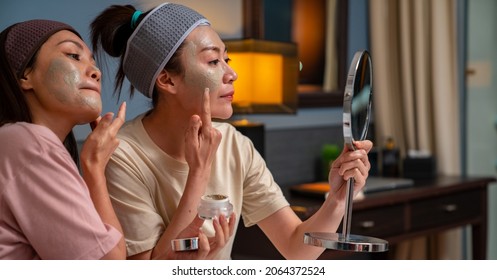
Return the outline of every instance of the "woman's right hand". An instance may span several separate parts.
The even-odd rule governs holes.
[[[113,119],[114,113],[108,113],[91,123],[92,131],[87,138],[82,148],[80,157],[83,168],[92,168],[92,172],[103,172],[112,154],[118,146],[119,142],[116,136],[119,130],[125,121],[126,103],[123,103],[120,107],[117,116]]]
[[[111,225],[120,232],[123,233],[121,225],[115,213],[110,200],[106,184],[105,171],[106,166],[112,154],[119,145],[119,141],[116,136],[119,130],[125,121],[126,104],[124,102],[120,107],[115,119],[113,113],[108,113],[91,123],[92,131],[87,138],[82,148],[81,155],[81,166],[83,178],[88,187],[92,201],[103,223]],[[121,235],[121,238],[116,246],[103,257],[103,259],[126,258],[126,250],[124,238]]]
[[[171,247],[168,248],[167,259],[185,260],[214,259],[219,251],[228,243],[234,232],[234,227],[236,223],[236,216],[233,212],[228,219],[222,216],[212,221],[215,231],[215,236],[210,238],[209,239],[201,229],[201,227],[205,221],[197,216],[196,216],[190,224],[179,234],[177,238],[186,238],[198,236],[199,249],[194,251],[173,251]]]
[[[207,87],[204,92],[202,109],[200,115],[193,115],[190,119],[190,125],[186,132],[185,139],[185,158],[190,168],[190,172],[205,171],[209,174],[211,164],[221,140],[222,136],[218,130],[212,127],[211,118],[209,89]]]
[[[162,236],[152,252],[150,258],[155,259],[171,258],[174,259],[197,259],[208,258],[210,253],[214,251],[208,238],[199,230],[204,220],[195,219],[201,196],[204,195],[210,177],[211,169],[211,165],[222,137],[220,132],[216,129],[212,127],[211,118],[209,89],[205,88],[200,113],[201,114],[191,116],[188,127],[185,132],[184,145],[184,153],[185,159],[189,167],[188,175],[183,193],[177,207],[176,211]],[[176,238],[188,238],[186,237],[199,236],[200,250],[193,252],[171,252],[170,240]],[[216,234],[223,232],[216,229]],[[231,235],[229,229],[227,235]],[[192,223],[188,224],[193,219]]]

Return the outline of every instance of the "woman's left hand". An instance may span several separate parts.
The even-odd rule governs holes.
[[[372,142],[368,140],[363,141],[356,141],[353,143],[356,149],[357,150],[350,150],[345,146],[339,157],[333,161],[329,175],[329,183],[331,187],[330,191],[330,195],[341,201],[345,201],[346,191],[346,184],[349,178],[354,178],[355,182],[354,187],[354,196],[364,187],[371,166],[368,157],[369,152],[373,146]]]

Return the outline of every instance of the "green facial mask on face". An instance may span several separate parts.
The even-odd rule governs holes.
[[[223,73],[221,67],[213,67],[206,70],[202,67],[200,67],[197,55],[197,51],[198,47],[194,42],[188,42],[185,51],[186,63],[185,78],[185,82],[189,85],[198,89],[200,93],[203,93],[205,88],[209,88],[211,93],[213,92],[217,92],[221,86]]]
[[[48,80],[47,86],[56,99],[63,103],[67,103],[71,97],[67,94],[71,91],[75,91],[75,85],[79,79],[79,74],[73,69],[66,64],[63,60],[59,59],[53,59],[50,64],[47,72]]]
[[[60,59],[54,59],[50,64],[48,70],[48,76],[50,80],[48,86],[51,92],[57,100],[64,104],[70,104],[72,99],[75,104],[86,106],[93,109],[96,109],[100,107],[100,99],[93,96],[88,96],[81,93],[78,86],[81,82],[81,76],[78,70],[64,60]]]

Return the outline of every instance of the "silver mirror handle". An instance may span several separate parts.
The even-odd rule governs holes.
[[[342,235],[346,240],[349,237],[352,217],[352,208],[353,200],[354,186],[355,182],[354,178],[350,178],[347,182],[346,196],[345,207],[345,211],[343,221]]]

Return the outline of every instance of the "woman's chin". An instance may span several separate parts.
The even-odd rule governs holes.
[[[230,105],[229,107],[225,107],[218,111],[214,113],[213,111],[212,117],[217,119],[226,120],[230,118],[233,114],[233,109]]]
[[[232,114],[227,114],[225,115],[217,116],[213,116],[214,119],[227,120],[231,118]]]
[[[96,110],[92,112],[84,115],[85,116],[82,116],[78,124],[79,125],[89,124],[90,123],[94,121],[99,117],[101,116],[101,110]]]

